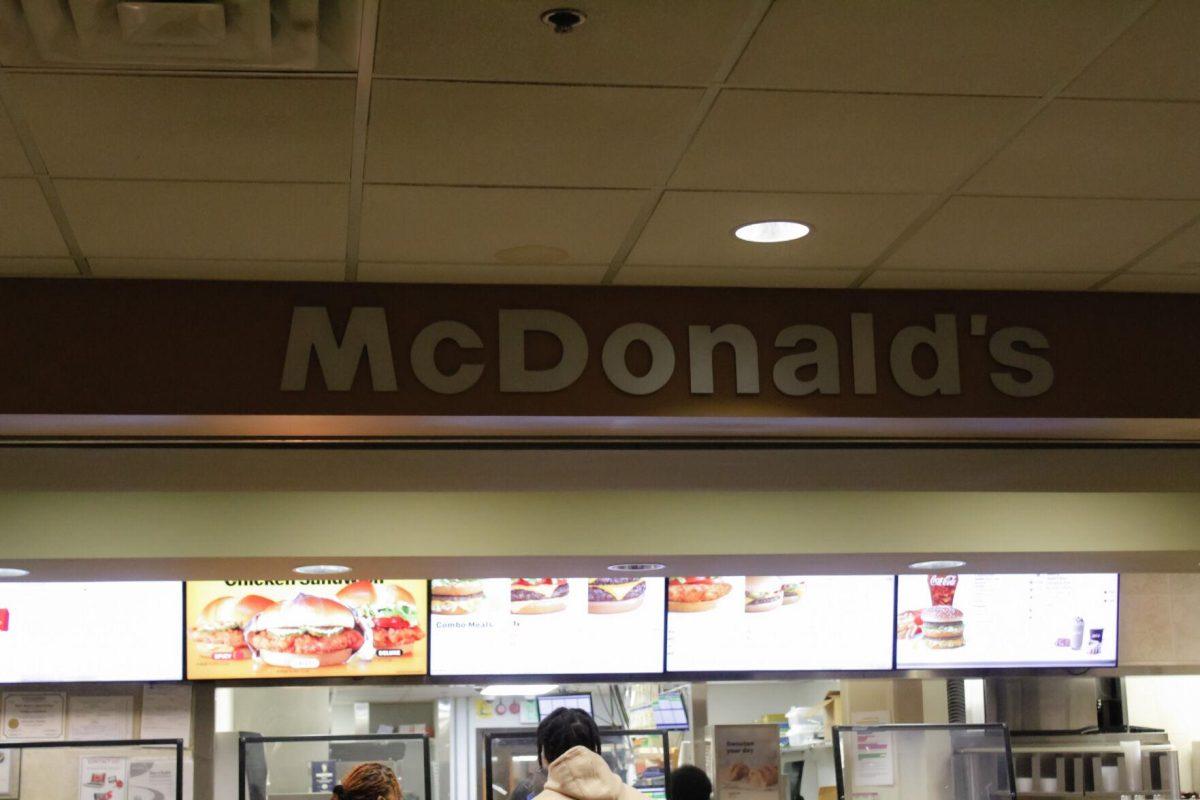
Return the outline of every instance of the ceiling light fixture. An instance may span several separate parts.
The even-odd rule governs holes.
[[[529,685],[511,684],[496,684],[483,687],[480,691],[481,695],[485,697],[521,696],[532,698],[550,693],[558,688],[558,684],[533,684]]]
[[[552,28],[557,33],[566,35],[585,23],[588,17],[580,10],[569,8],[556,8],[544,12],[541,16],[541,21]]]
[[[959,560],[931,560],[927,561],[916,562],[909,565],[909,569],[920,570],[947,570],[960,568],[966,566],[966,562]]]
[[[0,578],[10,578],[23,577],[29,575],[29,570],[13,567],[0,567]]]
[[[811,226],[800,222],[784,220],[770,220],[745,224],[736,228],[733,232],[738,239],[753,243],[768,244],[779,243],[796,240],[807,236],[811,231]]]
[[[660,563],[646,562],[648,563],[630,563],[609,565],[607,569],[614,572],[637,573],[651,572],[664,570],[666,566]]]
[[[306,575],[325,575],[342,574],[350,572],[352,568],[347,566],[328,564],[316,564],[314,565],[305,565],[294,568],[293,572]]]

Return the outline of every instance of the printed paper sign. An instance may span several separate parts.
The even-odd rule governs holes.
[[[755,725],[714,726],[713,741],[716,768],[714,778],[716,800],[780,800],[785,782],[781,779],[779,729],[777,725]]]

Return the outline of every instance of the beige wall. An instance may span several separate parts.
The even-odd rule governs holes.
[[[1122,574],[1121,591],[1119,657],[1123,666],[1165,666],[1200,667],[1200,574]],[[1191,569],[1194,564],[1181,565]]]
[[[298,557],[336,554],[373,556],[622,555],[801,554],[843,553],[1193,551],[1199,548],[1200,493],[824,492],[350,492],[298,493],[9,492],[0,494],[0,550],[7,559]]]

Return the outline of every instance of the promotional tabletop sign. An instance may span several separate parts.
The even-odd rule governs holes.
[[[122,757],[100,756],[86,756],[80,758],[79,800],[128,800],[128,760]]]
[[[773,724],[754,724],[750,725],[718,725],[713,727],[712,742],[715,770],[713,778],[715,800],[782,800],[785,783],[780,776],[780,727]]]
[[[187,587],[187,679],[240,679],[424,675],[427,669],[426,614],[426,583],[420,580],[384,579],[354,581],[318,579],[313,580],[188,582]]]

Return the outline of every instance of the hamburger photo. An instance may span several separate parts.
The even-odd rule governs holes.
[[[357,612],[360,618],[368,621],[374,648],[378,654],[390,655],[425,637],[418,614],[417,604],[411,593],[402,587],[392,584],[376,584],[366,580],[360,580],[347,585],[337,593],[338,600]]]
[[[798,603],[803,596],[805,589],[805,582],[793,579],[785,579],[782,585],[783,595],[783,604],[788,605]]]
[[[783,603],[784,594],[783,585],[778,577],[762,576],[748,576],[745,580],[745,611],[749,613],[770,611],[779,608]]]
[[[942,605],[925,609],[920,613],[922,636],[927,646],[932,649],[950,649],[963,647],[965,643],[963,636],[963,613],[957,608]]]
[[[273,604],[253,618],[246,629],[246,641],[255,657],[268,665],[300,669],[335,666],[347,663],[365,644],[363,625],[349,608],[336,600],[299,593],[290,599]]]
[[[723,598],[731,592],[732,586],[723,577],[671,577],[668,583],[668,610],[672,612],[700,612],[710,610]]]
[[[480,607],[485,598],[482,581],[472,579],[434,579],[431,586],[431,613],[441,615],[464,615],[473,613]]]
[[[512,614],[541,614],[562,611],[566,606],[566,601],[569,591],[568,581],[563,578],[513,578],[511,582],[511,592],[510,597]]]
[[[604,577],[591,579],[588,583],[588,610],[590,614],[617,613],[632,611],[642,605],[646,589],[645,579],[631,579],[627,577]]]
[[[272,605],[274,601],[258,595],[248,595],[239,599],[229,596],[218,597],[207,604],[202,610],[190,635],[197,652],[202,656],[216,660],[242,660],[250,657],[251,653],[246,643],[244,629],[252,617]]]

